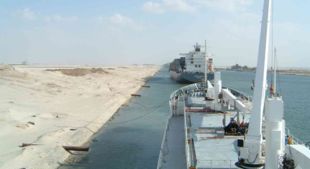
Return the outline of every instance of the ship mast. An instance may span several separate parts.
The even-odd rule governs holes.
[[[262,22],[259,48],[255,79],[255,84],[253,100],[253,107],[251,113],[251,117],[249,123],[249,129],[245,141],[244,147],[240,149],[240,158],[243,160],[236,163],[244,168],[262,168],[264,164],[264,161],[262,157],[262,141],[263,143],[262,134],[262,127],[263,113],[266,94],[267,84],[267,66],[269,50],[270,32],[270,24],[272,4],[272,0],[264,0],[264,6]]]
[[[207,48],[206,39],[205,42],[205,73],[204,71],[205,75],[205,82],[207,85],[207,73],[208,75],[207,69],[208,65],[206,64],[208,64],[207,59]]]

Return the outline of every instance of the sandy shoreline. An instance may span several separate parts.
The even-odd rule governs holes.
[[[159,70],[158,66],[136,66],[87,69],[79,68],[68,70],[61,69],[39,68],[16,66],[14,70],[9,68],[0,71],[0,125],[1,123],[0,136],[1,141],[0,148],[0,168],[20,168],[43,169],[57,168],[62,162],[68,158],[70,154],[61,147],[65,145],[72,146],[78,146],[82,145],[88,141],[94,133],[98,131],[113,115],[117,110],[131,98],[130,94],[136,93],[145,82],[145,78],[152,76]],[[21,148],[22,143],[30,143],[34,145]]]

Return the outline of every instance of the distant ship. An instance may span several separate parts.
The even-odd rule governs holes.
[[[166,128],[163,138],[158,162],[157,169],[269,169],[310,169],[310,151],[308,143],[304,144],[287,132],[284,117],[284,103],[281,96],[276,91],[276,71],[274,71],[274,78],[273,82],[270,86],[269,96],[267,96],[267,66],[269,54],[270,26],[270,22],[272,11],[272,0],[265,0],[263,14],[257,66],[253,88],[254,92],[252,99],[241,92],[230,88],[226,88],[222,86],[221,76],[220,72],[215,72],[213,83],[209,81],[191,84],[181,88],[172,93],[170,97],[170,107],[171,115],[167,122]],[[300,100],[296,99],[292,101],[298,102]]]
[[[194,44],[194,51],[192,51],[188,53],[180,54],[184,57],[176,58],[172,63],[171,61],[169,70],[171,78],[179,83],[193,83],[202,82],[208,80],[213,80],[214,78],[213,58],[207,56],[207,54],[206,49],[203,53],[201,50],[201,46],[197,42],[195,46]]]

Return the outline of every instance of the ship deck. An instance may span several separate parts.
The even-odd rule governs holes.
[[[237,92],[238,97],[229,97],[225,95],[223,100],[221,102],[217,102],[211,99],[207,100],[205,96],[205,90],[201,84],[192,84],[192,85],[184,87],[174,92],[170,98],[170,105],[172,116],[169,120],[162,144],[160,156],[158,163],[157,169],[183,169],[187,168],[204,169],[237,169],[235,164],[238,160],[237,140],[243,138],[242,134],[246,129],[244,126],[248,124],[250,115],[247,111],[251,105],[248,102],[248,98]],[[243,106],[240,104],[236,104],[237,101],[242,102]],[[225,128],[228,133],[232,133],[229,135],[225,134]]]
[[[224,136],[223,117],[223,113],[207,113],[191,112],[186,114],[187,118],[186,122],[187,126],[187,140],[191,139],[193,141],[188,143],[188,149],[189,157],[193,157],[189,161],[189,163],[195,164],[197,169],[231,169],[238,168],[233,164],[238,161],[237,140],[243,136]],[[234,117],[236,115],[233,113],[227,113],[226,116],[226,124],[229,124],[230,117]]]
[[[164,135],[163,144],[161,151],[161,161],[158,166],[158,169],[185,169],[186,167],[185,146],[184,123],[184,117],[182,116],[172,116],[169,120],[167,127],[166,134]]]

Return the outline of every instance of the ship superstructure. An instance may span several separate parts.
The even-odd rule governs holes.
[[[201,51],[201,46],[197,42],[195,46],[194,44],[194,51],[191,51],[187,53],[182,53],[180,58],[174,59],[174,61],[170,63],[170,66],[169,71],[172,79],[180,83],[193,83],[202,82],[206,80],[206,79],[211,80],[214,78],[213,58],[207,56],[207,53],[205,49],[205,51]],[[205,47],[206,49],[206,44]]]

